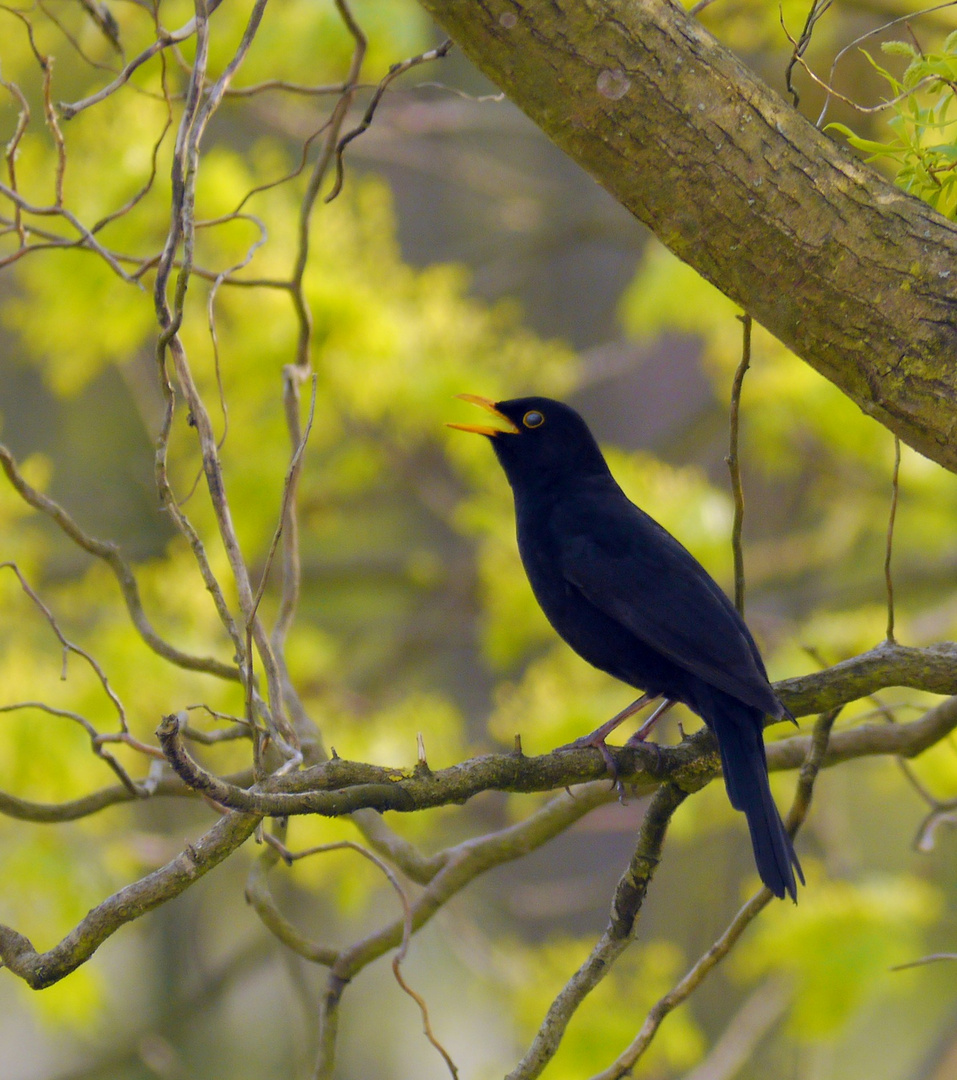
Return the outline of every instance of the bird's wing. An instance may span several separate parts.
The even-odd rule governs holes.
[[[761,658],[744,623],[725,594],[689,552],[661,526],[622,495],[601,492],[589,497],[565,500],[554,512],[552,534],[558,545],[563,575],[587,600],[647,644],[708,683],[772,715],[781,715],[782,708],[769,685]]]

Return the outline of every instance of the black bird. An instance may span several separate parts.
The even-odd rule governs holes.
[[[495,402],[472,395],[460,396],[494,414],[504,427],[456,424],[450,426],[488,436],[513,490],[519,551],[533,591],[554,630],[586,661],[645,693],[632,705],[572,746],[598,746],[615,772],[604,739],[623,720],[659,697],[663,702],[632,739],[642,740],[659,714],[679,701],[699,715],[717,738],[730,804],[746,814],[759,876],[774,895],[796,899],[795,872],[804,884],[801,868],[770,791],[763,737],[764,716],[790,716],[771,688],[761,656],[746,625],[723,591],[690,553],[658,523],[628,500],[614,479],[595,440],[582,418],[566,404],[538,396]]]

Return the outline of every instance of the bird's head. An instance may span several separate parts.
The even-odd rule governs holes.
[[[595,440],[581,416],[568,406],[558,401],[542,397],[529,397],[496,402],[473,395],[458,395],[462,399],[480,406],[501,422],[499,426],[451,423],[451,427],[488,436],[512,486],[557,482],[573,476],[581,477],[607,473],[607,466]]]

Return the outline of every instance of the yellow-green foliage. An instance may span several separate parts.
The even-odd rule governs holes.
[[[957,212],[957,143],[954,133],[954,87],[957,74],[957,33],[950,33],[938,48],[928,50],[906,41],[889,41],[882,44],[884,54],[902,56],[908,63],[899,79],[865,52],[866,58],[887,86],[886,139],[864,138],[842,123],[832,123],[829,127],[845,136],[850,145],[868,155],[868,160],[891,163],[897,183],[905,190],[926,201],[945,216],[953,218]]]
[[[733,969],[750,978],[774,972],[786,972],[792,980],[794,1005],[789,1024],[796,1035],[806,1040],[834,1036],[854,1013],[870,999],[894,993],[908,977],[888,970],[891,966],[916,959],[921,953],[923,931],[938,918],[942,907],[939,893],[925,882],[908,875],[856,883],[814,876],[796,910],[780,904],[772,907],[737,953]]]
[[[616,964],[575,1015],[563,1039],[560,1050],[543,1075],[549,1080],[577,1080],[594,1074],[598,1065],[608,1060],[610,1047],[624,1048],[633,1040],[645,1014],[685,971],[685,961],[679,950],[668,941],[655,941],[632,947]],[[587,956],[593,942],[560,938],[534,950],[510,942],[507,953],[496,954],[495,972],[512,990],[519,1037],[524,1045],[531,1039],[553,999],[575,969]],[[687,1070],[701,1057],[705,1044],[700,1030],[687,1009],[674,1013],[662,1027],[642,1066],[650,1076],[667,1075]],[[534,980],[527,979],[527,964],[532,963],[537,974]]]
[[[514,304],[477,301],[462,266],[409,267],[401,257],[388,187],[353,171],[347,153],[345,190],[314,213],[304,290],[313,318],[314,417],[299,494],[304,589],[285,657],[306,709],[339,754],[402,769],[414,768],[420,732],[430,766],[439,769],[520,732],[528,752],[541,752],[591,729],[634,696],[557,644],[528,587],[516,553],[509,489],[486,441],[442,426],[474,415],[454,394],[566,396],[580,377],[570,348],[531,334]],[[816,666],[802,648],[811,644],[829,661],[872,646],[884,633],[882,565],[893,447],[889,434],[756,327],[753,366],[745,382],[741,454],[747,474],[795,493],[779,524],[747,519],[748,584],[757,594],[798,596],[796,624],[766,625],[771,673],[782,677]],[[276,185],[298,166],[298,148],[259,133],[231,143],[209,131],[198,174],[197,219],[209,222],[242,207],[242,217],[199,228],[181,338],[221,442],[225,489],[245,559],[257,584],[278,520],[290,445],[281,400],[283,366],[295,360],[297,326],[287,289],[212,284],[212,278],[251,257],[241,276],[281,283],[292,272],[306,174]],[[155,379],[152,271],[126,282],[94,251],[33,252],[5,268],[0,314],[9,364],[31,364],[56,402],[73,407],[108,374],[126,389],[129,415],[89,415],[70,451],[94,469],[102,432],[116,424],[154,438],[162,411]],[[785,971],[796,989],[792,1032],[802,1040],[834,1035],[873,994],[891,990],[886,965],[913,957],[942,902],[933,888],[905,875],[855,885],[814,872],[797,908],[775,904],[746,940],[737,971],[746,981]],[[52,523],[30,509],[0,481],[0,561],[16,561],[69,640],[94,655],[124,707],[132,735],[149,742],[162,715],[188,707],[197,728],[220,728],[207,710],[241,716],[245,705],[237,684],[166,664],[134,634],[116,582],[106,565],[70,550]],[[67,657],[42,612],[5,568],[0,571],[0,705],[22,705],[0,713],[0,790],[35,802],[63,802],[117,782],[76,719],[42,711],[36,701],[83,717],[103,733],[119,731],[118,712],[82,656]],[[158,804],[110,809],[64,828],[0,819],[0,917],[48,948],[103,897],[166,860],[215,817],[207,807]],[[134,74],[132,88],[62,124],[67,147],[66,202],[90,228],[145,188],[168,110],[158,89],[183,90],[180,66],[156,59]],[[905,451],[895,552],[900,630],[921,639],[954,633],[957,608],[939,593],[940,570],[954,563],[957,480]],[[696,337],[723,402],[740,354],[741,330],[732,305],[661,249],[652,247],[620,306],[626,331],[647,341],[667,331]],[[628,952],[572,1024],[549,1078],[590,1076],[633,1038],[646,1011],[686,969],[685,949],[657,938]],[[729,585],[731,503],[723,487],[700,470],[610,448],[609,463],[627,493],[680,538],[723,584]],[[187,544],[156,516],[152,553],[134,565],[145,609],[158,634],[185,651],[230,662],[234,654]],[[306,933],[342,940],[397,918],[401,905],[379,869],[350,850],[274,869],[276,893],[318,897]],[[305,83],[341,80],[353,46],[332,6],[299,0],[267,10],[266,21],[237,86],[272,77],[281,51],[286,80]],[[538,948],[497,943],[493,994],[525,1043],[591,944],[561,936]],[[161,249],[168,226],[173,125],[157,149],[155,179],[140,203],[96,233],[132,274]],[[203,480],[195,431],[179,399],[170,443],[169,474],[234,610],[235,594]],[[482,798],[473,806],[388,819],[392,827],[427,853],[526,813],[535,800]],[[391,0],[359,0],[354,8],[371,41],[363,78],[373,79],[431,42],[422,15]],[[100,968],[93,963],[38,999],[51,1023],[90,1030],[109,1010]],[[668,855],[743,826],[717,783],[678,811]],[[687,1008],[667,1019],[648,1062],[649,1076],[683,1074],[701,1057],[706,1040]],[[50,130],[34,122],[15,161],[20,191],[36,205],[54,198],[55,147]],[[29,85],[33,115],[43,117],[34,60],[20,22],[0,11],[2,77]],[[432,651],[474,617],[487,669],[465,675],[439,670]],[[242,32],[249,5],[218,7],[209,70],[218,76]],[[76,100],[106,84],[108,73],[73,63],[68,53],[57,58],[58,99]],[[293,820],[288,843],[297,849],[357,837],[351,821]],[[957,773],[952,746],[942,744],[916,764],[921,777],[943,797],[951,797]],[[77,4],[57,9],[89,56],[114,62],[109,46]],[[115,5],[125,49],[132,56],[153,38],[146,9]],[[327,116],[314,98],[284,99],[282,120],[304,140]],[[219,773],[248,766],[249,745],[242,741],[197,751]],[[465,722],[462,677],[492,688],[493,715]],[[39,490],[54,491],[59,478],[53,457],[35,453],[20,466]],[[192,16],[192,3],[163,4],[163,25],[176,28]],[[64,42],[50,22],[38,19],[37,47],[52,52]],[[115,755],[139,779],[150,762],[122,746]],[[270,625],[279,603],[276,569],[260,610]],[[0,138],[11,138],[17,110],[4,98]],[[762,41],[779,16],[768,7],[753,34]],[[894,694],[887,699],[903,716],[918,695]],[[16,250],[16,231],[0,236],[0,257]],[[889,769],[870,782],[896,796]],[[83,506],[82,493],[56,492],[70,509]],[[310,415],[312,385],[302,386],[301,420]],[[44,218],[52,233],[71,235],[63,221]],[[788,6],[786,18],[795,27],[805,7]],[[774,778],[782,802],[794,781]],[[207,323],[211,297],[219,358]],[[224,104],[225,118],[247,98]]]

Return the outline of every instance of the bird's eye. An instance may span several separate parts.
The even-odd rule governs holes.
[[[534,429],[542,425],[545,419],[542,413],[535,410],[533,410],[526,413],[523,418],[523,423],[525,427]]]

